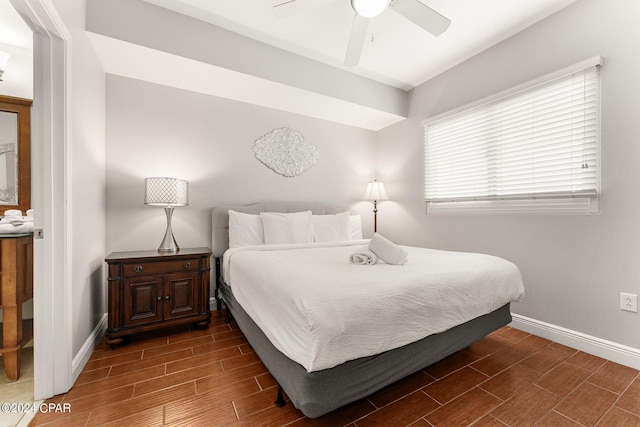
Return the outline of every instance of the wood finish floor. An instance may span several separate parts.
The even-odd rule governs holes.
[[[31,426],[281,426],[342,426],[355,427],[378,426],[554,426],[640,426],[640,377],[638,371],[509,327],[502,328],[477,343],[370,396],[317,419],[307,419],[289,403],[283,408],[275,408],[276,383],[256,356],[235,323],[225,324],[221,313],[214,311],[213,322],[208,330],[170,329],[149,335],[132,337],[129,343],[113,350],[102,343],[98,345],[72,390],[47,401],[70,404],[71,413],[36,414]]]

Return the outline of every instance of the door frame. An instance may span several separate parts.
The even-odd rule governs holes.
[[[35,230],[42,230],[42,238],[34,238],[34,399],[39,400],[68,391],[72,385],[72,341],[73,331],[71,301],[71,225],[68,212],[69,194],[69,169],[71,129],[70,99],[71,83],[71,36],[51,0],[9,0],[33,32],[34,84],[32,115],[32,204],[35,214]]]

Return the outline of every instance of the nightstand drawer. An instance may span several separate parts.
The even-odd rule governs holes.
[[[164,260],[161,262],[149,262],[127,263],[123,263],[124,273],[124,277],[133,277],[151,274],[172,272],[189,271],[198,271],[199,262],[198,258],[190,258],[192,259],[170,260],[172,261]]]

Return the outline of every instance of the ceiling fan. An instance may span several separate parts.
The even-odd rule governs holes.
[[[347,47],[344,64],[348,66],[354,66],[358,64],[367,34],[368,27],[371,19],[381,14],[387,9],[393,10],[435,36],[442,34],[450,26],[450,20],[418,0],[350,0],[353,9],[355,14]],[[285,16],[295,14],[315,5],[326,3],[328,1],[310,0],[275,0],[274,11],[280,16]]]

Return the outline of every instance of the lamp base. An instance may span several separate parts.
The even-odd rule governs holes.
[[[173,253],[179,251],[179,247],[176,242],[172,232],[171,225],[171,220],[173,212],[173,207],[164,207],[165,211],[167,220],[167,226],[165,234],[161,244],[159,248],[158,247],[158,252],[167,253]]]

